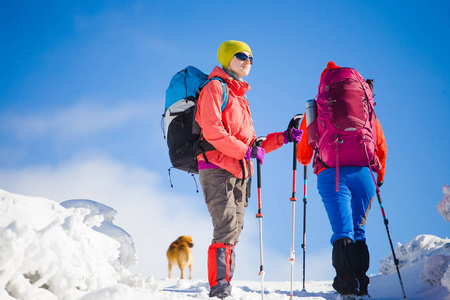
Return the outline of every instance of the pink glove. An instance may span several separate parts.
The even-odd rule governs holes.
[[[303,130],[297,129],[293,127],[292,129],[291,127],[291,133],[290,135],[291,139],[289,139],[288,132],[288,130],[287,130],[283,132],[284,140],[284,144],[286,144],[295,140],[298,144],[301,141]]]
[[[264,148],[257,146],[253,147],[249,147],[246,154],[246,160],[250,160],[252,158],[257,158],[261,164],[262,166],[264,159],[265,155],[265,151]]]

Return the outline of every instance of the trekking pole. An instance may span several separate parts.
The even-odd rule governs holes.
[[[255,217],[259,219],[259,227],[260,249],[260,270],[259,275],[261,279],[261,299],[264,299],[264,291],[263,282],[265,273],[263,267],[263,251],[262,228],[262,219],[263,217],[261,205],[261,165],[260,161],[257,159],[257,179],[258,201],[258,211]],[[263,140],[264,142],[265,138],[266,137],[258,137],[255,142],[258,147],[260,147]]]
[[[400,283],[403,295],[403,298],[406,299],[406,296],[404,287],[403,283],[399,269],[399,262],[396,256],[392,242],[388,226],[388,220],[386,217],[381,199],[380,192],[378,186],[377,187],[377,194],[378,202],[379,202],[387,233],[393,257]]]
[[[304,166],[304,189],[303,202],[304,206],[303,213],[303,242],[301,246],[303,250],[303,287],[302,291],[306,292],[305,285],[305,262],[306,242],[306,214],[307,194],[307,166]]]
[[[297,152],[297,142],[293,139],[293,186],[292,195],[290,199],[292,203],[292,225],[291,246],[289,259],[291,267],[290,286],[290,299],[293,299],[293,278],[294,274],[295,252],[294,248],[295,226],[295,214],[296,192],[296,182],[297,160],[296,156]],[[304,114],[299,114],[294,117],[294,127],[298,129],[300,121]],[[290,135],[290,132],[286,133]]]

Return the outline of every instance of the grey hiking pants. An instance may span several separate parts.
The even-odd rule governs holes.
[[[242,180],[237,178],[227,171],[223,169],[203,169],[199,171],[199,178],[202,188],[206,205],[212,218],[213,227],[214,227],[212,244],[217,243],[225,243],[235,245],[238,241],[243,228],[244,212],[247,205],[246,190],[247,183],[242,184]]]

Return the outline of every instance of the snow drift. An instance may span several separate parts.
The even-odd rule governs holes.
[[[45,198],[23,196],[0,190],[0,299],[85,300],[109,300],[184,299],[188,298],[209,299],[207,279],[187,281],[188,280],[142,278],[129,272],[128,267],[137,265],[137,256],[132,237],[124,230],[113,223],[117,212],[112,208],[94,201],[81,199],[64,201],[60,204]],[[428,235],[421,235],[404,245],[397,247],[396,252],[408,299],[450,299],[450,240]],[[388,254],[380,263],[380,274],[371,278],[369,293],[378,300],[401,299],[401,293],[392,254]],[[332,299],[334,293],[329,281],[320,282],[306,281],[307,292],[301,290],[301,282],[294,282],[294,299]],[[235,281],[233,285],[232,296],[228,299],[260,299],[259,282],[249,282]],[[286,299],[289,295],[289,282],[265,282],[265,294],[267,299]]]
[[[0,190],[0,299],[75,299],[97,290],[120,283],[136,284],[136,280],[126,268],[136,262],[132,238],[125,232],[112,224],[115,211],[109,207],[90,201],[69,201],[63,204],[66,208],[56,202],[44,198],[20,196]],[[114,239],[107,235],[112,232]]]

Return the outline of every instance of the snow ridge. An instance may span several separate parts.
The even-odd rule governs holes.
[[[137,258],[132,237],[124,230],[113,223],[117,210],[97,202],[83,199],[69,200],[60,204],[49,199],[25,196],[9,193],[0,189],[0,299],[10,300],[23,299],[57,300],[131,300],[164,299],[209,299],[207,279],[193,280],[164,279],[156,281],[152,277],[142,278],[138,275],[132,275],[127,268],[137,263]],[[401,245],[396,249],[408,299],[443,299],[450,300],[450,240],[430,235],[420,235],[405,245]],[[391,254],[380,261],[380,270],[384,275],[372,276],[369,291],[377,300],[398,299],[400,291]],[[301,291],[301,282],[297,280],[294,284],[294,298],[305,300],[329,300],[333,298],[334,292],[330,281],[316,282],[306,281],[307,292]],[[245,300],[260,299],[260,281],[234,281],[230,300]],[[286,299],[289,289],[289,282],[264,282],[266,298],[271,300]]]

